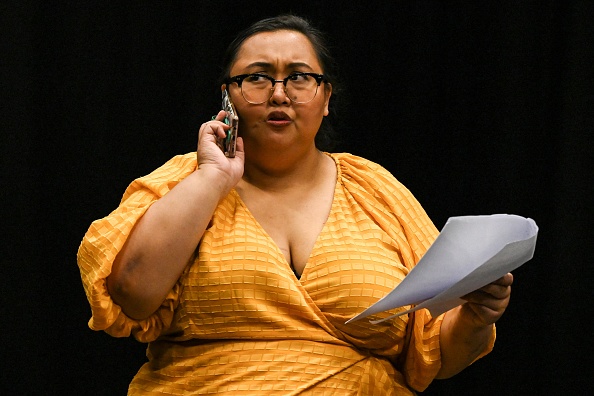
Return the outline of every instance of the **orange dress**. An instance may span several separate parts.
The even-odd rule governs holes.
[[[316,242],[301,277],[297,278],[278,247],[254,218],[234,189],[220,202],[192,260],[157,312],[141,322],[127,317],[109,296],[105,283],[113,262],[133,227],[149,206],[196,169],[195,152],[175,157],[149,175],[136,180],[127,189],[118,208],[106,217],[92,223],[79,248],[78,261],[85,290],[92,309],[89,325],[92,330],[103,330],[115,337],[133,336],[147,345],[148,362],[141,367],[129,386],[129,395],[150,394],[190,395],[409,395],[427,388],[440,368],[440,327],[443,316],[433,318],[425,309],[374,326],[364,319],[345,326],[345,321],[368,307],[394,288],[421,258],[439,233],[412,194],[381,166],[350,154],[329,154],[336,163],[338,174],[330,215]],[[396,309],[370,317],[376,319],[393,315]],[[492,349],[494,335],[485,355]]]

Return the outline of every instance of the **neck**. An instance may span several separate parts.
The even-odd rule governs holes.
[[[289,156],[278,156],[257,161],[246,161],[244,170],[243,181],[252,185],[262,190],[277,191],[302,188],[304,184],[315,183],[320,172],[324,169],[323,164],[328,159],[326,155],[318,150],[314,148],[298,158],[286,158]]]

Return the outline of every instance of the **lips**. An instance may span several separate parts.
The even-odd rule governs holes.
[[[291,121],[291,118],[285,113],[281,111],[274,111],[269,114],[267,118],[267,121],[272,122],[286,122]]]

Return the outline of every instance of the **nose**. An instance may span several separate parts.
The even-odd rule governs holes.
[[[289,99],[286,92],[286,86],[284,85],[282,80],[278,80],[276,81],[275,81],[272,88],[271,87],[272,92],[271,99],[274,103],[287,103]]]

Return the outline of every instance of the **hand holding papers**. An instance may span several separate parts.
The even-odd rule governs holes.
[[[434,317],[466,302],[461,297],[494,281],[533,258],[538,228],[533,220],[514,215],[498,214],[488,216],[465,216],[449,218],[438,237],[418,263],[397,287],[369,308],[352,318],[347,323],[358,320],[377,313],[404,306],[414,304],[414,308],[399,313],[384,319],[371,322],[376,324],[400,315],[415,311],[426,307]]]

